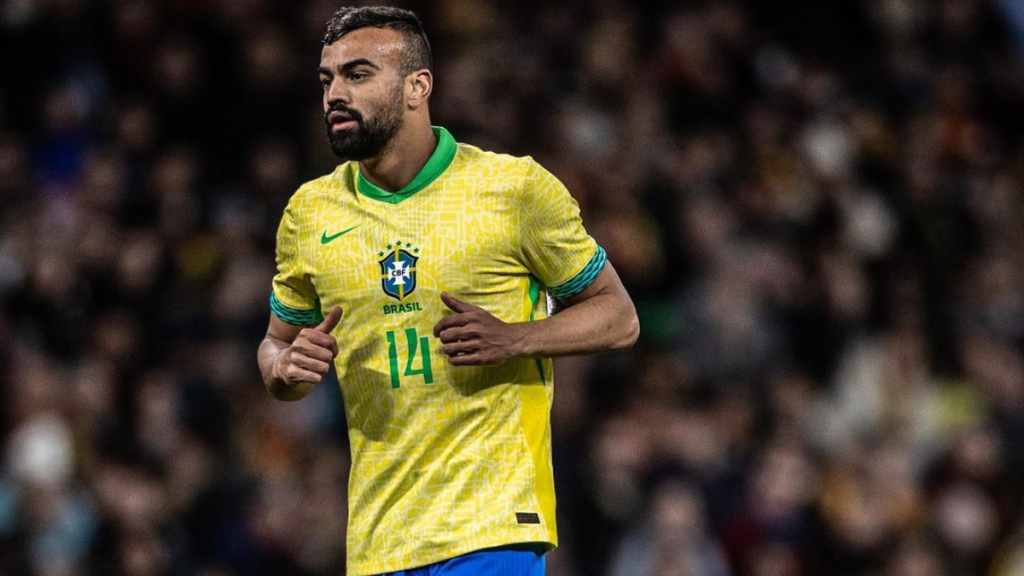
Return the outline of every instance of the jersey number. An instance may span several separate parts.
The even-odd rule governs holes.
[[[405,369],[402,375],[408,377],[422,375],[425,384],[433,384],[433,378],[430,357],[429,341],[427,337],[419,337],[415,328],[406,328],[404,332],[407,346]],[[400,388],[399,359],[395,331],[388,331],[386,335],[388,346],[390,374],[392,389]],[[414,367],[417,359],[419,355],[419,368]]]

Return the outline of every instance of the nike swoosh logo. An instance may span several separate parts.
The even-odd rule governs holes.
[[[325,229],[320,240],[322,245],[327,244],[346,234],[359,227],[359,225],[357,225],[347,229],[330,236],[328,236]]]

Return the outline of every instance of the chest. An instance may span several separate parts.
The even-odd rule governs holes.
[[[309,247],[314,273],[312,280],[322,301],[340,304],[371,301],[378,304],[411,305],[418,294],[446,291],[468,297],[486,295],[500,289],[505,278],[525,272],[520,262],[519,215],[517,209],[500,190],[477,193],[472,198],[462,191],[443,189],[423,192],[398,204],[390,204],[363,198],[326,205],[313,219],[315,238]]]

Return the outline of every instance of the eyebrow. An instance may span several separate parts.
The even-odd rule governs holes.
[[[347,62],[339,66],[339,70],[343,73],[363,65],[368,66],[377,70],[381,70],[380,66],[365,58],[359,58]],[[318,73],[328,75],[332,74],[331,70],[322,66],[318,68]]]

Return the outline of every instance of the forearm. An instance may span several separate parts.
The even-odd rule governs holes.
[[[457,299],[445,292],[441,292],[441,300],[454,314],[446,315],[434,326],[433,333],[443,343],[443,352],[452,366],[499,365],[514,357],[550,357],[587,354],[630,348],[639,336],[639,322],[632,302],[613,268],[609,262],[588,286],[568,300],[566,308],[557,314],[539,321],[519,323],[505,323],[480,307]]]
[[[550,357],[591,354],[606,351],[627,349],[634,344],[639,334],[639,324],[634,307],[628,298],[610,292],[596,294],[582,301],[560,309],[558,313],[543,320],[515,325],[520,334],[515,355],[521,357]]]
[[[310,391],[315,384],[307,382],[290,383],[275,372],[275,366],[280,355],[289,347],[289,343],[268,335],[262,341],[257,354],[259,367],[265,388],[277,399],[284,401],[293,401],[303,399]]]

